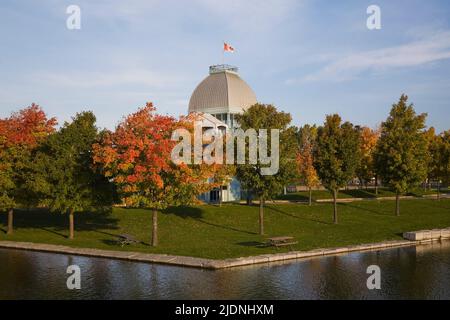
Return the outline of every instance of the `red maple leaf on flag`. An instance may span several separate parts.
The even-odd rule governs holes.
[[[224,49],[222,49],[226,52],[232,52],[232,54],[235,50],[234,47],[233,47],[230,45],[224,42]]]

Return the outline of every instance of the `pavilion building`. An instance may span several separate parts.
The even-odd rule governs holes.
[[[194,114],[202,120],[202,126],[206,129],[216,129],[224,132],[238,128],[238,124],[235,120],[235,115],[243,112],[248,108],[257,102],[256,95],[247,83],[239,76],[237,67],[228,65],[214,65],[209,67],[209,74],[195,89],[191,96],[189,103],[189,114]],[[229,184],[222,186],[222,202],[240,201],[241,197],[241,189],[239,181],[233,178]],[[218,202],[220,195],[219,187],[199,197],[206,202]]]

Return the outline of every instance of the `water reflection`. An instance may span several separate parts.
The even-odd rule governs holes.
[[[399,248],[381,251],[357,253],[266,265],[253,266],[217,271],[211,271],[106,259],[13,250],[0,249],[0,299],[450,299],[450,240],[416,247]],[[80,265],[82,272],[82,289],[71,291],[66,288],[66,267],[73,264]],[[382,290],[369,291],[366,286],[367,275],[366,270],[368,266],[373,264],[380,265],[382,273]]]

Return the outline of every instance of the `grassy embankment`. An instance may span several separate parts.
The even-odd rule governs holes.
[[[23,241],[67,245],[78,247],[174,254],[218,259],[288,251],[288,248],[280,249],[258,247],[267,237],[278,236],[293,236],[299,242],[292,250],[307,250],[317,248],[333,247],[400,239],[403,232],[424,229],[450,227],[450,199],[434,200],[417,199],[401,201],[401,217],[394,216],[394,201],[364,201],[339,204],[339,225],[332,224],[332,205],[324,203],[310,206],[302,204],[268,204],[265,213],[265,224],[266,236],[258,236],[258,207],[234,204],[228,204],[221,207],[210,205],[169,209],[160,215],[159,222],[160,247],[153,248],[149,245],[151,237],[151,210],[115,208],[109,214],[80,213],[75,215],[75,240],[67,240],[68,216],[60,214],[51,214],[44,210],[18,211],[15,215],[15,233],[11,236],[6,235],[6,214],[0,214],[0,240]],[[122,248],[116,244],[116,234],[131,234],[145,243]]]

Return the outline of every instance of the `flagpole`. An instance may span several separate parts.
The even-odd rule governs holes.
[[[222,44],[222,65],[224,65],[224,51],[225,53],[224,47],[224,43],[225,43],[223,39]]]

